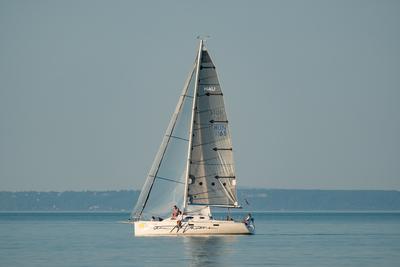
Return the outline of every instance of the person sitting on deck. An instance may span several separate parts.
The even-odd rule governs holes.
[[[178,207],[175,205],[174,206],[172,212],[172,219],[176,219],[177,216],[181,214],[182,214]]]

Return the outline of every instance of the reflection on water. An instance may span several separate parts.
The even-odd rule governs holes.
[[[223,265],[227,258],[232,252],[232,245],[237,242],[237,236],[185,236],[183,242],[184,243],[185,255],[188,259],[190,263],[189,267],[190,266],[219,266]]]

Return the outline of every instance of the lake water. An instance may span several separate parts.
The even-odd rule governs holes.
[[[179,237],[148,237],[134,238],[132,225],[119,223],[130,216],[126,213],[0,213],[0,266],[55,266],[59,267],[86,266],[264,266],[400,266],[400,213],[276,213],[254,213],[257,234],[250,236]]]

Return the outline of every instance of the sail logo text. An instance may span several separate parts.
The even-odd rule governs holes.
[[[216,86],[206,86],[208,87],[204,87],[204,91],[211,92],[215,92],[217,90]]]
[[[225,125],[219,124],[215,124],[213,127],[216,135],[219,136],[227,136],[227,129]]]

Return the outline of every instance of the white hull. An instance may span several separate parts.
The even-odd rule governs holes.
[[[134,230],[135,236],[161,236],[194,235],[237,235],[253,234],[255,229],[254,225],[252,224],[247,225],[243,222],[223,220],[204,219],[200,220],[193,219],[193,220],[182,221],[180,225],[176,219],[171,218],[161,221],[138,221],[134,222]]]

